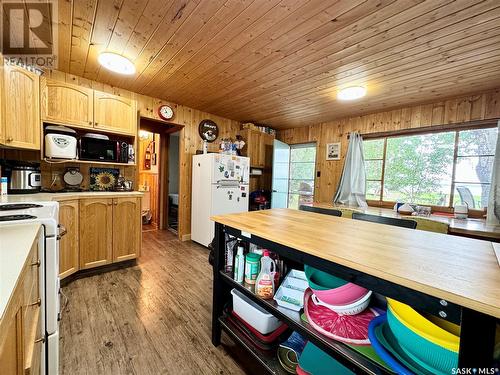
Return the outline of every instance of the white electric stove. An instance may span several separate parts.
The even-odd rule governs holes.
[[[0,226],[24,223],[37,222],[42,225],[42,234],[39,239],[39,246],[41,267],[40,278],[41,317],[42,321],[40,333],[45,339],[42,349],[42,374],[53,375],[58,374],[59,349],[60,291],[59,271],[59,240],[67,231],[58,223],[59,203],[49,201],[47,202],[28,202],[0,204]]]

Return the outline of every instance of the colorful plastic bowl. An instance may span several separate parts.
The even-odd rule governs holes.
[[[352,303],[344,305],[333,305],[325,303],[322,301],[314,294],[311,296],[313,303],[319,306],[323,306],[341,315],[355,315],[360,313],[364,311],[368,306],[370,302],[370,298],[372,294],[372,291],[368,291],[363,297]]]
[[[424,338],[432,343],[454,352],[458,352],[460,339],[460,328],[459,326],[436,317],[428,318],[419,313],[409,306],[393,299],[387,297],[388,306],[394,316],[409,329],[410,329],[416,334]]]
[[[324,290],[317,290],[311,287],[318,299],[324,303],[331,305],[337,306],[348,305],[352,304],[366,297],[367,294],[372,293],[365,288],[364,288],[352,283],[348,283],[340,287],[334,289]]]
[[[348,282],[342,279],[332,275],[328,273],[314,268],[304,264],[304,271],[310,287],[314,290],[328,290],[337,288],[342,286],[348,283]]]
[[[404,319],[393,309],[394,303],[389,303],[389,307],[387,313],[387,321],[391,331],[401,347],[413,361],[422,365],[429,369],[433,369],[446,374],[452,373],[452,369],[458,367],[458,344],[456,350],[449,350],[456,347],[454,343],[456,337],[428,320],[421,315],[415,312],[411,314],[415,319],[408,322]],[[432,337],[433,341],[430,340],[426,337]],[[403,311],[407,313],[406,308]],[[400,308],[399,304],[396,309]]]
[[[366,296],[369,291],[367,289],[341,279],[322,271],[313,268],[309,266],[305,265],[305,272],[310,287],[321,302],[331,305],[338,306],[351,304]]]

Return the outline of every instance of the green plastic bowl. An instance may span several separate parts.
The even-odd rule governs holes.
[[[399,321],[390,308],[387,311],[387,322],[392,333],[401,347],[412,360],[422,366],[429,369],[433,369],[446,374],[451,374],[453,369],[458,367],[458,353],[452,351],[434,343],[417,334],[400,321]]]
[[[314,290],[328,290],[337,288],[343,286],[349,282],[342,279],[332,275],[328,273],[314,268],[304,264],[304,271],[310,287]]]

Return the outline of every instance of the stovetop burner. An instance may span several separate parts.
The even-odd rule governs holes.
[[[17,203],[15,204],[6,204],[0,205],[0,211],[20,210],[24,209],[37,208],[43,207],[44,206],[37,204],[21,203]]]
[[[7,221],[27,220],[30,219],[36,219],[36,216],[24,214],[20,214],[22,215],[12,215],[0,216],[0,222]]]

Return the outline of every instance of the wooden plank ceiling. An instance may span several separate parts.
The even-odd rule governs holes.
[[[346,116],[500,87],[500,1],[495,0],[172,0],[59,0],[59,70],[114,85],[140,93],[162,98],[236,120],[249,120],[269,124],[280,129],[312,124]],[[101,51],[112,51],[125,55],[135,63],[137,70],[136,76],[126,77],[111,73],[98,65],[97,56]],[[366,86],[368,91],[366,98],[350,102],[340,102],[335,98],[339,88],[358,84]]]

